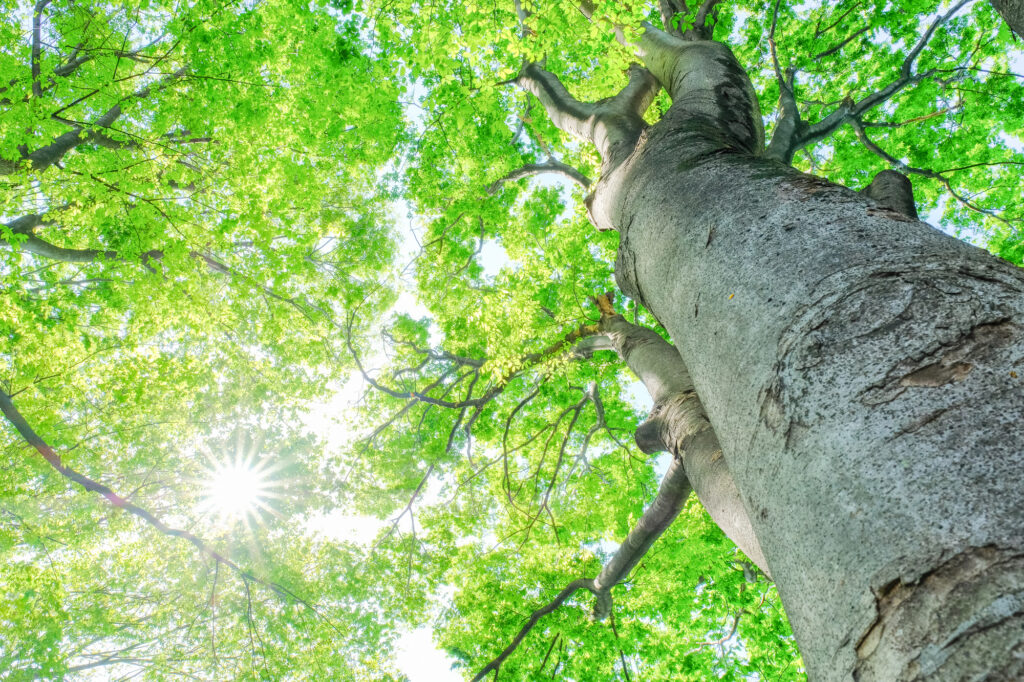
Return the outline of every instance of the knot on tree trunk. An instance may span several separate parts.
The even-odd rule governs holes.
[[[918,217],[914,200],[912,183],[906,175],[894,170],[883,170],[875,176],[872,182],[860,192],[873,199],[881,206],[894,211],[917,221]]]

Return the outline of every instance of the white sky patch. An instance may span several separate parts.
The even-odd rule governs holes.
[[[487,279],[492,280],[496,278],[503,268],[511,267],[513,263],[505,250],[497,240],[491,239],[485,240],[477,260],[483,269],[483,277]]]
[[[329,540],[340,542],[349,542],[368,547],[376,538],[381,529],[387,525],[388,521],[364,515],[351,515],[339,508],[325,514],[318,514],[311,517],[306,521],[306,529],[311,532]]]
[[[348,416],[356,405],[366,390],[366,384],[359,372],[353,369],[345,381],[332,382],[328,387],[328,392],[318,401],[310,403],[302,417],[305,428],[330,444],[333,450],[341,449],[359,435],[351,427],[348,421]]]
[[[639,412],[643,414],[648,414],[653,407],[653,401],[649,393],[646,388],[640,380],[634,379],[624,384],[622,394],[624,399]]]
[[[433,641],[430,626],[425,626],[404,633],[399,637],[396,647],[395,663],[399,670],[405,674],[411,682],[459,682],[463,677],[451,668],[456,662],[438,649]]]

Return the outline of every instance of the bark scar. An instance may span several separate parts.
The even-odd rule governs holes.
[[[942,346],[923,357],[903,359],[887,373],[884,378],[868,387],[859,398],[864,405],[875,405],[890,402],[898,397],[908,388],[936,388],[965,380],[975,366],[969,359],[986,356],[987,352],[1008,345],[1015,338],[1016,326],[1006,317],[974,325],[954,340]]]
[[[875,616],[855,645],[857,660],[852,677],[857,682],[898,680],[908,682],[929,680],[980,679],[980,673],[990,673],[985,679],[1019,679],[1018,674],[1024,671],[1024,659],[999,654],[1024,644],[1024,555],[1017,549],[988,545],[968,548],[938,563],[930,570],[912,579],[895,578],[875,590]],[[991,656],[977,654],[987,650]]]

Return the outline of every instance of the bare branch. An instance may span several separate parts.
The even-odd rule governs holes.
[[[744,611],[740,610],[735,614],[732,627],[727,634],[716,640],[702,642],[695,648],[687,652],[687,655],[693,654],[707,647],[718,646],[724,643],[733,637],[737,629],[740,618]]]
[[[414,400],[435,406],[457,409],[468,407],[474,407],[485,404],[500,392],[500,388],[493,388],[478,398],[459,401],[450,401],[431,397],[423,392],[414,391],[400,391],[382,384],[375,380],[364,367],[353,345],[351,335],[352,320],[350,317],[346,335],[346,344],[352,357],[365,381],[374,388],[392,397],[407,400]]]
[[[906,56],[901,66],[899,77],[884,87],[855,102],[848,98],[834,111],[819,122],[805,126],[793,142],[793,148],[789,153],[790,157],[800,148],[829,136],[842,125],[890,99],[905,88],[931,76],[935,70],[914,74],[913,68],[917,58],[929,41],[937,28],[944,24],[965,6],[975,0],[961,0],[945,14],[937,17]]]
[[[834,46],[813,56],[812,59],[816,61],[822,58],[832,55],[839,51],[857,37],[870,30],[870,26],[866,26],[853,33],[843,40]]]
[[[592,181],[574,167],[557,160],[552,157],[540,164],[527,164],[511,171],[491,184],[486,191],[491,195],[497,194],[505,183],[514,181],[534,175],[546,173],[555,173],[560,174],[568,178],[586,190],[590,185]]]
[[[34,97],[38,98],[42,97],[42,89],[40,81],[41,35],[41,28],[42,12],[51,0],[39,0],[36,4],[33,11],[32,37],[31,60],[32,90]]]

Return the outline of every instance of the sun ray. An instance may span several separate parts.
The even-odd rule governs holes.
[[[218,524],[228,526],[243,524],[251,531],[266,513],[274,514],[273,501],[281,496],[279,489],[281,483],[274,478],[280,466],[270,458],[261,456],[259,450],[263,439],[255,440],[248,449],[245,445],[246,438],[240,434],[233,456],[218,458],[211,453],[207,457],[208,464],[202,481],[203,493],[199,507],[201,511],[210,514]]]

